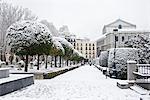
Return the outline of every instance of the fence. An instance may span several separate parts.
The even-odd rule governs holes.
[[[136,64],[136,62],[134,61],[128,61],[127,64],[127,79],[130,80],[134,80],[138,83],[142,83],[140,82],[145,83],[150,83],[150,64]]]

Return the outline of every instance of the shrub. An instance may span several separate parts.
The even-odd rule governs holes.
[[[101,66],[107,67],[108,65],[108,51],[105,51],[101,52],[99,59],[100,65]]]
[[[116,72],[117,77],[116,75],[117,78],[126,79],[127,75],[127,61],[129,60],[133,60],[137,61],[138,56],[137,51],[137,49],[133,48],[117,48],[115,49],[113,48],[109,50],[108,66],[110,68],[111,72],[113,68],[117,73]],[[115,53],[115,58],[114,56]],[[115,64],[116,66],[113,65]]]

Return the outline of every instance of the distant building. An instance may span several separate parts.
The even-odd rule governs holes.
[[[104,34],[108,33],[113,32],[114,29],[136,29],[136,25],[129,23],[120,19],[117,19],[117,20],[107,25],[104,25],[103,30],[102,34],[103,33]]]
[[[150,34],[150,32],[148,31],[138,30],[136,29],[136,25],[134,25],[125,21],[124,21],[120,19],[119,19],[114,22],[110,24],[104,26],[103,31],[103,35],[98,39],[96,43],[97,45],[97,56],[99,56],[101,51],[104,51],[111,48],[120,48],[125,47],[125,42],[132,38],[134,38],[141,34],[144,35],[145,35],[149,36]]]
[[[85,56],[84,57],[90,60],[97,58],[96,57],[96,42],[92,41],[91,41],[88,39],[76,39],[76,45],[73,47]]]
[[[97,52],[96,47],[96,42],[91,41],[87,38],[84,38],[80,39],[82,38],[77,38],[76,35],[75,35],[71,33],[70,32],[68,28],[68,26],[64,25],[59,29],[59,36],[64,38],[74,46],[74,49],[78,50],[81,54],[83,54],[84,57],[91,60],[91,59],[95,59],[96,57],[96,50]]]

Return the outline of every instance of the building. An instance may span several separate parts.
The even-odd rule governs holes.
[[[144,35],[145,35],[149,36],[150,34],[150,32],[148,31],[138,30],[136,29],[136,25],[134,25],[125,21],[124,21],[120,19],[119,19],[114,22],[110,24],[104,26],[103,31],[103,36],[102,34],[101,38],[98,39],[96,43],[97,47],[97,56],[99,56],[101,51],[104,51],[111,48],[120,48],[125,47],[125,42],[131,39],[132,38],[134,38],[141,34]]]
[[[85,58],[91,60],[96,58],[96,42],[92,41],[88,40],[90,39],[85,38],[83,39],[76,39],[76,46],[75,44],[74,48],[84,55]]]
[[[117,19],[117,20],[107,25],[104,25],[102,33],[104,34],[108,33],[113,32],[114,29],[136,29],[136,25],[130,23],[122,20],[121,19]]]
[[[80,39],[82,38],[77,38],[76,35],[73,34],[69,32],[68,26],[64,25],[59,29],[59,36],[63,37],[64,38],[74,46],[74,49],[78,50],[82,55],[83,53],[83,55],[86,59],[90,59],[91,60],[96,58],[96,50],[97,52],[96,47],[96,42],[92,41],[91,42],[88,38],[84,38]]]

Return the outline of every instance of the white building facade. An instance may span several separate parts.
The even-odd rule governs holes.
[[[88,39],[76,39],[76,46],[75,44],[74,48],[84,55],[85,58],[91,60],[95,59],[96,57],[96,50],[97,52],[96,47],[96,42],[92,41],[91,41]]]
[[[104,51],[111,48],[120,48],[125,47],[125,42],[131,39],[131,38],[135,38],[139,35],[145,35],[149,37],[150,33],[149,31],[145,31],[139,30],[136,29],[136,25],[134,25],[130,23],[124,21],[120,19],[119,19],[114,22],[110,24],[104,26],[103,31],[103,36],[101,38],[97,40],[96,45],[97,43],[97,56],[99,56],[101,51]]]

